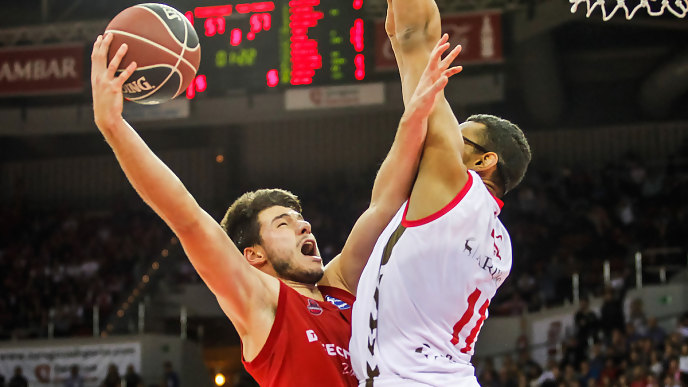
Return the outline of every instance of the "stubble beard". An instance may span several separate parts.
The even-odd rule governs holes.
[[[324,271],[320,268],[313,270],[302,269],[300,270],[294,267],[291,262],[285,259],[277,259],[271,260],[273,267],[279,278],[286,280],[307,284],[315,285],[324,276]]]

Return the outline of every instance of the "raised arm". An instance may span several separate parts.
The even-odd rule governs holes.
[[[427,135],[417,177],[412,190],[409,209],[407,216],[411,220],[423,218],[437,212],[450,202],[467,182],[468,174],[462,159],[463,142],[458,122],[449,104],[441,91],[434,109],[430,116]],[[404,99],[408,100],[416,88],[424,68],[430,57],[432,43],[441,36],[441,21],[439,11],[434,0],[389,0],[388,5],[392,10],[388,10],[388,17],[393,17],[394,21],[388,21],[388,25],[393,26],[393,34],[388,28],[388,34],[392,42],[400,69]]]
[[[123,99],[121,90],[124,82],[135,70],[136,64],[132,64],[117,77],[116,70],[126,51],[126,45],[121,46],[108,66],[106,62],[108,49],[112,40],[112,35],[98,37],[93,47],[91,75],[95,123],[113,150],[121,167],[132,185],[140,196],[163,219],[179,238],[189,259],[201,277],[216,296],[221,306],[242,336],[248,328],[259,323],[262,319],[256,318],[262,309],[268,309],[277,305],[278,281],[250,266],[217,222],[201,208],[174,173],[156,156],[128,123],[122,117]]]
[[[436,45],[431,54],[431,60],[426,62],[426,67],[400,121],[394,141],[376,176],[372,191],[370,204],[367,210],[359,217],[350,234],[341,253],[328,266],[321,284],[344,287],[354,294],[361,274],[379,236],[409,195],[417,170],[426,134],[428,117],[440,92],[447,84],[448,78],[460,72],[462,67],[449,67],[460,51],[452,50],[444,60],[440,56],[449,48],[448,37],[444,36]]]
[[[409,101],[415,90],[435,43],[440,39],[441,27],[439,11],[433,0],[387,0],[388,6],[385,27],[393,49],[399,70],[403,87],[402,92],[405,105]]]

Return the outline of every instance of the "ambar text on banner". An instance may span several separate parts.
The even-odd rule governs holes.
[[[81,92],[84,87],[84,44],[73,44],[71,45],[58,45],[13,47],[0,50],[0,96],[33,95]]]

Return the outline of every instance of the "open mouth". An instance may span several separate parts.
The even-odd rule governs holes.
[[[316,255],[316,247],[315,242],[311,240],[306,240],[303,244],[301,248],[301,253],[308,256],[312,256]]]

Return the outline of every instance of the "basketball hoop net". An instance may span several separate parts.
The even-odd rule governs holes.
[[[630,20],[640,10],[644,8],[650,16],[657,16],[661,15],[667,11],[675,16],[679,18],[684,18],[688,13],[688,0],[639,0],[635,7],[626,5],[626,0],[616,0],[616,5],[608,12],[605,0],[568,0],[572,4],[570,12],[575,13],[580,4],[585,4],[587,9],[586,17],[589,17],[595,9],[599,7],[602,13],[602,17],[604,21],[608,21],[618,12],[624,13],[627,20]]]

